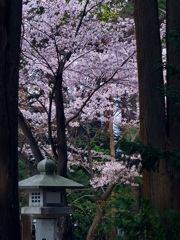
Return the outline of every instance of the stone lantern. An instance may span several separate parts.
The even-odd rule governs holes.
[[[41,173],[26,179],[19,182],[19,189],[23,189],[29,192],[29,206],[23,207],[21,210],[21,214],[30,215],[36,220],[36,240],[48,239],[51,240],[56,239],[57,223],[57,218],[72,213],[72,209],[66,205],[65,193],[66,189],[74,189],[83,188],[83,185],[75,182],[63,177],[56,174],[56,164],[51,160],[46,158],[37,164],[37,169]]]

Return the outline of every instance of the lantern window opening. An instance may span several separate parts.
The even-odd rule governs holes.
[[[56,205],[64,205],[64,193],[59,191],[47,191],[46,194],[46,205],[50,206],[53,205],[51,206]]]
[[[37,191],[33,190],[29,192],[29,206],[34,206],[32,207],[38,206],[42,206],[43,204],[42,195],[42,191],[38,190],[40,191]]]

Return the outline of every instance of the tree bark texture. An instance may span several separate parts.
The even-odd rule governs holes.
[[[96,235],[97,230],[101,221],[102,221],[102,218],[106,212],[105,205],[105,204],[107,201],[107,200],[111,194],[113,190],[116,185],[117,184],[110,184],[102,195],[99,198],[96,192],[94,192],[94,194],[96,201],[96,212],[92,223],[89,229],[86,240],[94,240]],[[119,179],[116,180],[118,181],[121,177],[121,175],[119,175]]]
[[[168,86],[177,87],[175,90],[179,89],[180,87],[180,70],[177,69],[180,67],[180,43],[178,44],[180,32],[180,16],[179,18],[180,10],[180,0],[176,0],[170,1],[168,0],[167,3],[167,80]],[[170,146],[173,147],[180,149],[180,134],[176,133],[180,131],[180,124],[179,120],[180,116],[180,106],[178,105],[177,104],[176,99],[170,96],[168,99],[168,138]]]
[[[168,87],[172,88],[179,93],[180,89],[180,0],[172,0],[174,1],[167,0],[167,40],[166,38],[167,44],[167,83]],[[167,113],[168,147],[171,148],[175,148],[180,150],[180,106],[177,102],[176,97],[178,93],[174,92],[174,96],[167,96]],[[175,169],[171,169],[172,173],[172,199],[171,203],[172,203],[171,207],[174,209],[180,210],[180,179],[176,177],[176,173]]]
[[[58,168],[58,174],[64,177],[67,177],[67,143],[65,131],[66,130],[65,125],[64,101],[63,98],[63,89],[62,85],[63,79],[62,73],[63,75],[63,62],[58,72],[57,73],[56,81],[55,86],[55,96],[56,112],[56,116],[57,136],[57,145],[58,161],[58,165],[57,170]],[[73,235],[72,231],[71,220],[69,216],[67,216],[59,218],[59,232],[58,234],[59,240],[73,240]]]
[[[98,228],[103,216],[104,216],[105,213],[104,206],[101,206],[101,202],[100,204],[97,204],[96,211],[93,221],[92,225],[90,226],[86,240],[94,240],[95,238],[96,233]]]
[[[1,216],[0,225],[0,240],[12,240],[21,238],[20,229],[19,213],[18,190],[18,120],[18,88],[20,44],[21,22],[21,18],[22,4],[21,0],[0,0],[0,218]]]
[[[33,240],[32,235],[32,222],[33,220],[31,216],[27,215],[23,215],[25,214],[21,215],[21,228],[22,240]]]
[[[149,144],[155,147],[162,148],[164,149],[166,145],[166,127],[165,106],[164,97],[157,88],[162,88],[163,84],[163,76],[161,56],[161,44],[159,30],[158,5],[156,0],[134,0],[134,13],[136,29],[137,51],[138,72],[139,86],[140,117],[140,136],[142,144]],[[143,175],[143,195],[148,198],[153,205],[159,208],[170,208],[171,204],[171,183],[170,176],[167,169],[167,163],[163,158],[156,167],[156,170],[149,172],[144,170]]]
[[[65,130],[65,118],[64,109],[63,92],[62,83],[63,79],[62,74],[63,71],[61,70],[57,75],[56,83],[55,88],[55,96],[56,112],[56,116],[57,134],[58,143],[57,141],[58,160],[58,173],[62,176],[66,177],[67,175],[67,144]]]
[[[57,238],[58,236],[57,240],[74,240],[72,229],[72,225],[71,221],[70,216],[65,216],[58,219],[58,229]]]

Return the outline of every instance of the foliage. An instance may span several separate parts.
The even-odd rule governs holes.
[[[180,215],[178,212],[172,211],[161,211],[154,208],[150,205],[148,201],[144,199],[139,202],[139,187],[132,188],[132,187],[120,184],[122,185],[117,185],[107,202],[104,202],[105,208],[105,213],[97,232],[95,240],[97,240],[105,238],[109,236],[111,231],[111,226],[114,226],[117,230],[117,238],[122,240],[127,238],[130,240],[135,240],[133,239],[142,240],[174,240],[179,239]],[[76,170],[76,172],[69,175],[74,176],[79,176],[78,180],[83,179],[87,189],[77,192],[70,192],[68,196],[74,210],[72,217],[74,234],[76,240],[85,239],[87,234],[88,228],[93,219],[96,205],[94,200],[93,193],[89,188],[88,179],[82,170]]]
[[[135,142],[133,141],[139,142],[139,123],[135,123],[131,124],[126,124],[121,127],[121,139],[124,139],[130,142]]]
[[[134,162],[129,162],[130,166],[132,164],[139,164],[140,160],[141,161],[142,167],[148,170],[154,170],[157,165],[157,163],[161,154],[161,150],[148,145],[147,146],[142,144],[139,142],[130,142],[125,139],[123,139],[119,141],[119,147],[126,156],[135,154],[138,156],[135,160],[134,158]],[[127,158],[126,160],[128,160]]]
[[[127,235],[129,240],[135,240],[133,239],[142,240],[178,240],[180,236],[179,228],[180,226],[180,213],[175,211],[165,210],[161,211],[154,208],[149,204],[147,200],[143,200],[142,205],[139,211],[135,214],[131,212],[128,213],[130,214],[123,214],[120,220],[121,222],[121,226],[124,231],[125,235]]]
[[[69,173],[71,178],[77,181],[81,181],[87,187],[83,190],[79,191],[70,191],[68,194],[68,200],[70,204],[74,211],[72,216],[73,230],[76,240],[80,240],[86,238],[89,227],[93,220],[95,212],[96,207],[96,203],[94,197],[92,189],[90,186],[88,177],[83,169],[74,168],[74,172]],[[105,212],[104,216],[101,220],[101,222],[96,235],[96,239],[102,239],[110,235],[111,227],[113,225],[118,228],[121,228],[121,223],[120,225],[119,217],[124,214],[129,214],[130,211],[135,208],[136,202],[134,194],[131,191],[131,189],[128,185],[118,184],[109,198],[107,202],[101,202],[104,206]]]
[[[168,40],[169,38],[170,43],[172,43],[173,47],[174,52],[175,51],[179,51],[180,49],[180,28],[179,26],[173,29],[170,29],[168,33],[167,34]]]
[[[119,147],[126,156],[136,154],[136,156],[140,156],[133,160],[135,161],[128,161],[128,158],[125,158],[126,162],[127,160],[130,165],[135,165],[139,164],[140,161],[142,165],[142,170],[143,168],[149,171],[154,170],[158,167],[158,161],[161,159],[167,159],[168,163],[170,167],[175,168],[176,172],[175,171],[175,176],[179,176],[180,172],[180,151],[176,149],[162,149],[154,147],[150,145],[145,145],[139,142],[130,142],[125,139],[123,139],[119,141]]]
[[[73,209],[72,220],[73,232],[76,240],[86,239],[87,233],[91,224],[92,223],[96,205],[94,199],[93,191],[91,187],[89,182],[89,178],[83,169],[76,167],[78,166],[73,166],[73,171],[68,173],[68,176],[75,181],[82,182],[86,189],[78,191],[74,190],[75,191],[69,191],[67,195],[69,204]]]
[[[161,9],[165,10],[166,8],[166,0],[158,0],[158,7]]]
[[[133,12],[133,5],[131,1],[117,0],[119,1],[113,0],[108,3],[102,4],[98,7],[97,12],[99,20],[105,21],[106,22],[110,19],[115,22],[118,18],[119,16],[124,17],[131,17],[131,16]]]
[[[19,173],[19,181],[20,181],[28,177],[29,177],[29,173],[26,167],[25,166],[23,161],[21,160],[18,161],[18,165],[19,171],[18,169]]]
[[[23,162],[20,159],[18,162],[18,166],[19,170],[18,168],[19,174],[19,181],[20,181],[29,177],[29,174],[26,167],[25,167]],[[28,204],[28,196],[26,192],[20,192],[19,197],[19,201],[20,207],[27,206]]]

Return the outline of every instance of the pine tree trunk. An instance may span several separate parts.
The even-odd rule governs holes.
[[[140,118],[140,134],[141,142],[145,144],[150,144],[155,147],[165,148],[166,144],[166,131],[165,108],[164,98],[157,89],[162,87],[163,83],[163,77],[161,55],[161,46],[159,30],[158,5],[156,0],[148,1],[150,0],[135,0],[134,3],[135,10],[134,11],[136,30],[137,48],[138,75],[139,85]],[[156,170],[151,172],[145,171],[143,173],[143,196],[147,197],[153,205],[159,208],[169,208],[171,204],[170,194],[171,182],[168,172],[167,163],[163,158],[156,167]]]
[[[180,10],[180,0],[172,0],[174,1],[167,0],[167,83],[169,87],[172,87],[179,91],[180,87],[180,44],[179,40],[180,32],[180,16],[179,18]],[[168,140],[169,148],[175,148],[180,150],[180,120],[179,122],[180,116],[180,106],[176,103],[177,99],[176,99],[171,96],[167,97],[167,118]],[[172,177],[171,203],[171,208],[173,209],[180,210],[180,180],[176,176],[176,169],[172,167],[171,171]]]
[[[15,239],[19,240],[21,238],[20,229],[19,210],[18,187],[18,115],[18,88],[20,44],[21,18],[22,4],[20,0],[0,0],[0,218],[1,216],[0,225],[0,240],[11,240]]]

